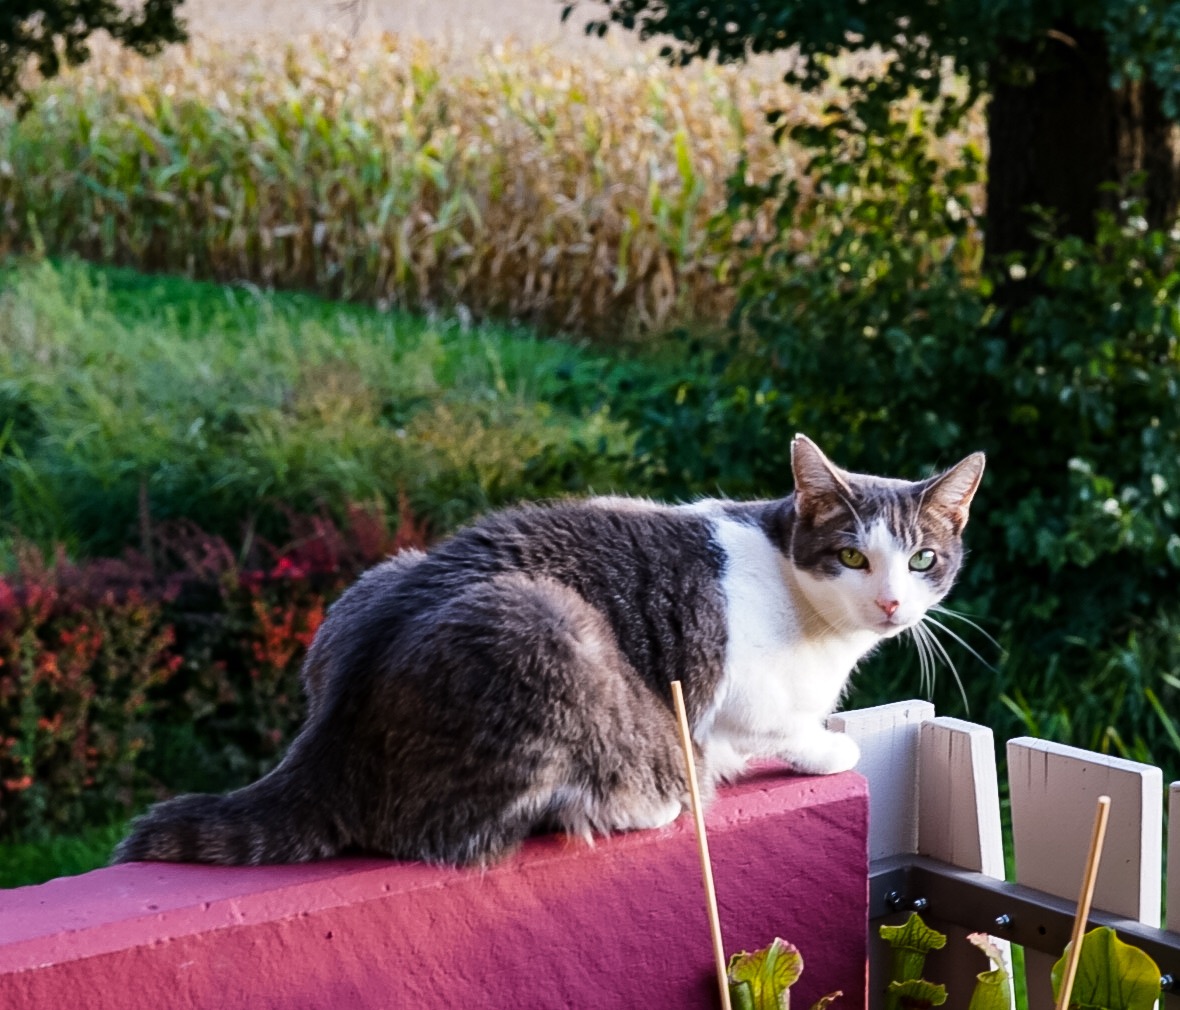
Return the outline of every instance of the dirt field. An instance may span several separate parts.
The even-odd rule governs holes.
[[[561,23],[562,0],[354,0],[186,0],[181,10],[193,35],[224,39],[281,33],[295,35],[332,28],[348,32],[390,31],[407,37],[422,37],[451,44],[463,49],[480,49],[511,38],[528,45],[538,44],[557,49],[605,51],[623,49],[634,53],[638,43],[631,34],[613,29],[606,40],[587,39],[582,29],[585,22],[606,9],[600,5],[585,1],[566,25]]]

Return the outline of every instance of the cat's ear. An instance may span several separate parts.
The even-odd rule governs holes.
[[[936,477],[930,479],[923,493],[924,506],[941,511],[950,518],[957,534],[961,533],[967,522],[970,504],[977,490],[984,471],[985,457],[982,452],[976,452]]]
[[[809,524],[816,525],[846,509],[846,503],[852,493],[841,471],[831,463],[815,443],[802,434],[796,434],[791,445],[792,467],[795,486],[795,509],[798,516]]]

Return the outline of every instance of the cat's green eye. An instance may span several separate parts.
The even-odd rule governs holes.
[[[934,551],[930,549],[922,549],[917,552],[909,559],[909,569],[916,572],[924,572],[930,569],[933,565],[937,556]]]
[[[853,569],[862,569],[868,567],[868,561],[864,554],[860,551],[854,548],[843,548],[838,553],[838,559],[844,566]]]

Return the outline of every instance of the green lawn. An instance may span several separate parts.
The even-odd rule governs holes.
[[[122,837],[126,828],[125,823],[119,823],[95,827],[81,834],[57,836],[38,841],[10,842],[0,843],[0,889],[36,884],[58,877],[80,874],[106,865],[115,845]]]
[[[514,500],[592,491],[644,490],[632,426],[612,414],[605,392],[610,376],[635,390],[679,364],[643,363],[506,325],[471,326],[247,287],[198,283],[69,261],[25,260],[0,265],[0,574],[15,567],[18,543],[30,540],[47,552],[62,544],[73,559],[110,557],[139,546],[144,517],[153,525],[181,517],[243,549],[258,536],[282,543],[286,512],[340,514],[351,503],[379,503],[393,516],[404,494],[415,518],[440,535],[479,512]],[[105,826],[40,840],[47,828],[33,824],[19,843],[0,844],[0,886],[9,888],[104,865],[123,826]],[[12,720],[13,736],[25,740],[24,716],[0,697],[0,729]]]
[[[137,541],[145,507],[154,521],[183,517],[234,542],[252,533],[273,534],[284,511],[340,510],[350,502],[395,502],[405,493],[416,515],[443,532],[476,513],[516,499],[623,487],[635,470],[632,434],[595,392],[604,372],[623,366],[601,353],[511,326],[469,326],[241,286],[220,286],[67,262],[12,262],[0,271],[0,537],[0,568],[16,534],[45,546],[64,544],[73,556],[108,556]]]

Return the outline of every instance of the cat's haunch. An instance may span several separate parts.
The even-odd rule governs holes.
[[[557,830],[584,835],[667,825],[687,805],[687,788],[668,684],[683,681],[703,788],[738,775],[752,758],[778,756],[804,774],[825,774],[850,769],[859,757],[853,740],[824,728],[856,663],[883,640],[916,627],[949,590],[963,561],[962,532],[985,465],[979,452],[930,479],[915,482],[849,473],[833,465],[810,440],[798,435],[791,445],[795,492],[778,500],[743,503],[712,499],[676,506],[610,496],[513,509],[488,516],[427,552],[405,552],[366,572],[331,608],[303,666],[308,719],[281,763],[263,779],[226,795],[186,795],[158,804],[135,822],[113,859],[250,864],[307,861],[354,850],[458,865],[494,859],[537,830]]]

